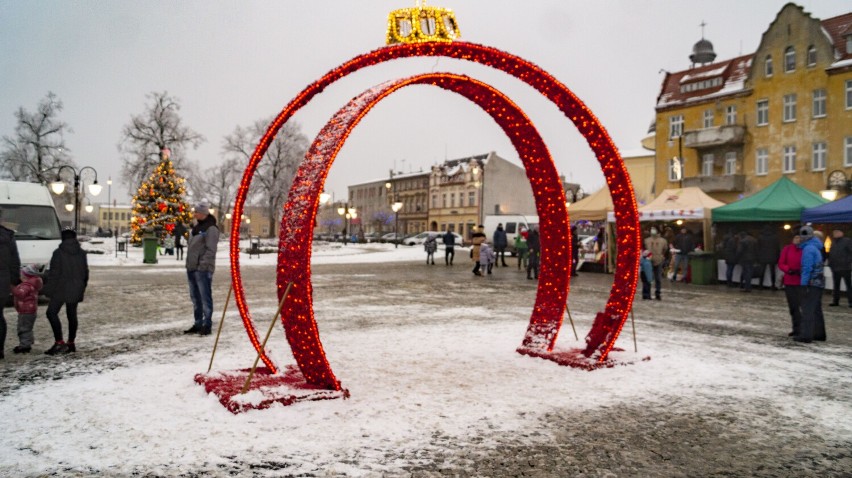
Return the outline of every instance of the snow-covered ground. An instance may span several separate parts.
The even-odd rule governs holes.
[[[80,351],[74,356],[10,355],[16,339],[12,325],[0,378],[0,476],[437,476],[445,473],[458,476],[703,476],[715,474],[769,476],[838,476],[852,472],[852,348],[848,339],[831,340],[849,331],[841,315],[829,317],[829,343],[804,346],[788,343],[783,296],[753,294],[748,302],[722,289],[671,285],[661,302],[636,302],[639,354],[634,353],[629,323],[619,342],[621,358],[637,361],[632,365],[587,372],[516,354],[534,299],[535,284],[513,267],[496,269],[492,277],[473,278],[465,250],[451,267],[425,264],[422,247],[317,244],[313,254],[316,315],[326,352],[338,378],[351,393],[351,399],[311,402],[232,415],[193,381],[193,374],[207,370],[213,339],[180,334],[191,322],[180,262],[163,255],[158,265],[142,265],[140,249],[131,249],[129,258],[93,254],[90,290],[81,308]],[[241,260],[253,317],[264,324],[274,315],[274,253]],[[572,283],[570,305],[580,338],[605,300],[611,276],[584,274]],[[228,314],[213,370],[247,368],[254,357],[233,307]],[[279,327],[271,342],[272,355],[280,365],[294,363]],[[224,272],[217,272],[214,290],[217,323],[228,285]],[[38,350],[47,349],[49,338],[42,309],[37,327]],[[558,341],[562,347],[578,346],[567,320]],[[219,262],[224,270],[228,252],[220,252]]]

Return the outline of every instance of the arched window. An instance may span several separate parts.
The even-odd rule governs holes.
[[[808,47],[807,54],[807,66],[812,67],[810,66],[815,66],[817,62],[817,54],[815,46],[811,45]]]
[[[773,74],[773,64],[772,57],[771,55],[767,55],[765,59],[765,76],[770,78]]]
[[[795,70],[796,59],[795,50],[792,46],[788,46],[785,51],[784,62],[784,72],[791,72]]]

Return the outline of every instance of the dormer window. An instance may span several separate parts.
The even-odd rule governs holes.
[[[769,77],[773,76],[773,63],[771,55],[767,55],[765,59],[765,77]]]
[[[795,71],[796,60],[795,49],[791,46],[785,50],[784,63],[784,69],[787,73]]]
[[[811,45],[808,47],[807,54],[807,66],[811,67],[816,65],[817,61],[817,54],[815,46]]]
[[[847,35],[846,38],[846,50],[847,54],[848,54],[852,53],[852,35]]]

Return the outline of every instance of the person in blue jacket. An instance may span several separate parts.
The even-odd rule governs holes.
[[[652,264],[650,258],[652,254],[650,250],[644,250],[641,255],[640,262],[640,275],[642,283],[642,300],[651,300],[651,284],[654,279],[653,265]]]
[[[808,343],[813,340],[826,341],[826,334],[821,301],[825,284],[823,251],[823,243],[816,237],[812,226],[801,226],[799,233],[801,241],[798,246],[802,251],[801,270],[802,302],[801,300],[802,316],[799,334],[794,337],[794,341]]]

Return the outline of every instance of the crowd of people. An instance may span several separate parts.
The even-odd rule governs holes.
[[[841,229],[833,229],[830,247],[826,249],[823,233],[808,225],[799,228],[789,244],[781,250],[779,236],[767,225],[762,228],[757,239],[746,230],[725,234],[719,246],[719,251],[726,265],[726,283],[728,287],[738,288],[745,293],[750,293],[754,287],[753,280],[758,279],[757,289],[779,290],[775,267],[782,272],[781,284],[784,290],[793,327],[788,335],[798,342],[826,341],[822,302],[826,281],[824,272],[826,263],[831,271],[833,280],[832,299],[828,306],[840,306],[843,284],[848,307],[852,308],[852,239],[846,237]],[[688,272],[689,254],[698,247],[686,227],[670,241],[660,235],[657,228],[652,227],[644,240],[640,263],[640,276],[642,283],[642,299],[650,301],[653,284],[654,299],[662,300],[661,290],[667,269],[671,266],[670,282],[678,281],[678,274],[682,272],[680,281],[685,281]],[[734,281],[734,271],[738,265],[740,269],[740,281]],[[763,286],[768,273],[769,286]]]
[[[492,275],[495,267],[511,267],[506,261],[506,252],[509,246],[508,237],[501,222],[497,227],[490,241],[484,232],[484,226],[480,225],[472,232],[470,240],[470,260],[474,265],[472,271],[475,276]],[[514,248],[517,259],[517,269],[526,271],[527,279],[532,280],[538,280],[540,257],[540,248],[539,233],[536,227],[529,230],[522,226],[514,239]],[[426,253],[426,265],[435,265],[434,256],[438,248],[438,239],[443,243],[445,250],[445,266],[452,266],[455,258],[456,236],[450,230],[446,230],[443,235],[431,235],[424,243],[424,249]],[[576,253],[572,273],[576,276]]]

